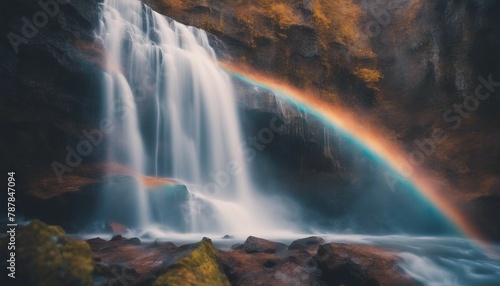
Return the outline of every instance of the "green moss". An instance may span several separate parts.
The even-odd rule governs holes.
[[[50,286],[65,285],[92,285],[92,273],[94,264],[90,247],[86,242],[72,239],[65,236],[65,232],[59,227],[55,226],[49,226],[39,221],[33,221],[30,225],[19,230],[17,234],[17,257],[19,261],[20,273],[26,273],[32,285]]]
[[[223,285],[231,285],[223,272],[217,256],[217,253],[210,240],[203,239],[200,243],[190,254],[179,260],[154,282],[153,286],[200,285],[214,286]]]

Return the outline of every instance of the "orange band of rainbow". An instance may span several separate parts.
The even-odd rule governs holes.
[[[401,147],[387,139],[383,132],[376,132],[371,128],[361,125],[358,118],[340,108],[324,102],[312,93],[299,90],[288,85],[251,71],[242,67],[225,64],[220,65],[232,76],[250,84],[272,91],[278,96],[299,105],[326,122],[352,140],[371,153],[393,171],[403,176],[408,184],[422,197],[438,210],[457,230],[470,239],[488,255],[494,257],[498,257],[486,241],[479,230],[474,226],[466,216],[438,191],[440,189],[437,183],[432,180],[431,176],[418,167],[413,167],[410,173],[403,169],[404,158],[408,158],[407,154]]]

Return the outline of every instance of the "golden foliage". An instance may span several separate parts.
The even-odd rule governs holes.
[[[359,68],[354,72],[354,76],[355,75],[361,79],[368,85],[372,85],[379,82],[379,80],[383,77],[380,71],[375,69],[363,68]]]
[[[180,10],[188,8],[189,4],[190,1],[182,0],[163,0],[167,7],[172,8],[170,9]]]
[[[300,23],[300,19],[295,13],[292,8],[284,3],[273,3],[266,7],[262,7],[265,9],[264,12],[265,14],[276,22],[280,28],[284,29],[294,24]]]
[[[362,23],[363,12],[361,6],[356,4],[356,0],[311,0],[311,4],[306,8],[311,10],[305,13],[303,1],[297,0],[221,0],[224,5],[224,12],[234,17],[226,17],[220,14],[210,12],[210,8],[194,14],[189,13],[189,7],[201,6],[206,7],[207,3],[202,0],[161,0],[175,9],[179,9],[190,17],[190,24],[199,27],[217,35],[228,35],[237,36],[240,41],[252,48],[258,48],[259,43],[286,40],[290,35],[290,26],[303,26],[313,29],[317,39],[315,44],[319,47],[319,53],[324,80],[334,74],[340,65],[346,67],[353,73],[355,67],[365,68],[365,70],[358,70],[356,75],[372,87],[380,80],[380,73],[376,69],[376,56],[371,47],[369,39],[363,34]],[[320,82],[307,76],[299,78],[299,84],[306,86],[312,86]],[[299,75],[295,68],[282,63],[281,67],[290,71],[283,77],[295,78]],[[173,12],[169,15],[175,14],[178,12]],[[286,53],[285,47],[282,53]]]
[[[323,46],[329,46],[330,43],[335,42],[347,46],[351,54],[356,57],[369,57],[374,55],[363,38],[361,30],[359,29],[362,15],[361,7],[351,0],[313,0],[313,14],[314,24],[320,33],[319,33]]]
[[[249,25],[249,28],[253,29],[258,28],[254,26],[255,22],[261,19],[268,19],[276,26],[282,29],[286,29],[292,25],[301,23],[301,19],[291,5],[285,1],[256,0],[248,3],[241,3],[235,6],[235,10],[237,15],[240,20]]]

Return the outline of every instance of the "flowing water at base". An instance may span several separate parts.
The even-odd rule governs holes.
[[[488,257],[482,250],[477,248],[472,241],[466,239],[449,237],[423,237],[396,235],[380,236],[331,234],[315,234],[330,242],[377,246],[393,251],[402,258],[402,262],[398,265],[402,271],[416,280],[427,286],[500,286],[500,260]],[[149,231],[147,237],[158,237],[154,239],[142,238],[144,242],[152,242],[156,240],[165,242],[169,241],[179,245],[198,242],[204,237],[210,237],[215,247],[221,250],[230,250],[232,245],[245,242],[246,236],[232,236],[228,239],[222,238],[223,234],[217,233],[192,233],[188,234],[166,233],[157,229]],[[272,235],[264,234],[256,236],[271,240],[284,243],[288,245],[295,240],[314,235],[309,233],[277,233]],[[500,254],[500,245],[492,246],[495,251]],[[130,231],[127,236],[132,237],[138,233]],[[97,236],[93,235],[85,235],[85,238],[92,238]],[[111,236],[105,234],[100,237],[111,238]]]
[[[487,256],[469,240],[460,238],[432,237],[390,236],[365,236],[357,235],[355,236],[328,236],[324,239],[331,241],[351,243],[369,244],[395,250],[404,261],[399,265],[405,272],[416,280],[421,282],[425,285],[434,286],[445,286],[500,285],[500,261]],[[496,252],[500,251],[500,246],[494,246]]]
[[[176,178],[188,187],[151,190],[139,182],[127,183],[128,188],[133,189],[133,206],[129,208],[118,207],[126,196],[107,191],[103,199],[102,221],[109,220],[109,207],[116,204],[119,211],[134,213],[136,231],[128,236],[140,236],[142,240],[161,238],[180,244],[199,241],[203,237],[211,237],[218,248],[229,249],[231,245],[243,242],[248,234],[286,243],[312,235],[295,233],[292,227],[286,227],[285,216],[280,203],[261,197],[253,188],[247,169],[246,159],[241,147],[242,140],[232,84],[227,74],[217,66],[214,52],[204,31],[168,20],[137,0],[105,0],[101,6],[101,27],[99,34],[107,54],[106,73],[103,77],[105,88],[103,100],[105,108],[103,114],[116,128],[109,137],[110,147],[107,161],[125,166],[140,176]],[[456,238],[346,235],[321,235],[326,241],[375,245],[395,250],[402,259],[401,269],[425,285],[500,285],[500,262],[487,257],[468,240]],[[230,239],[217,239],[226,234],[235,235]]]

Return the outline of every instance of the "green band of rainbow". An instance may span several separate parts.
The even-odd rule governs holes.
[[[409,173],[407,161],[408,155],[401,147],[387,139],[384,132],[377,132],[359,123],[359,119],[339,107],[335,107],[321,100],[310,92],[304,92],[244,68],[225,64],[220,65],[233,77],[250,84],[273,92],[280,97],[299,106],[330,125],[351,141],[368,152],[381,163],[394,172],[404,177],[407,184],[421,197],[429,203],[456,229],[466,237],[470,239],[490,257],[499,257],[486,241],[481,233],[457,207],[439,192],[441,187],[438,180],[419,168],[412,165]]]

